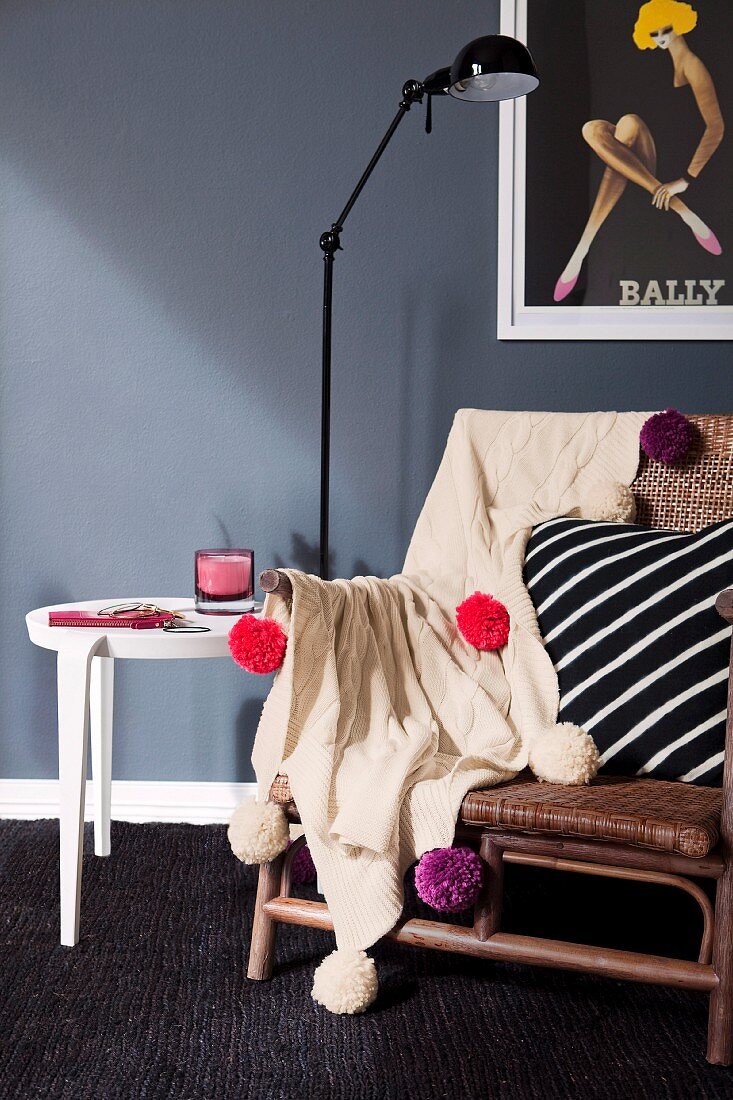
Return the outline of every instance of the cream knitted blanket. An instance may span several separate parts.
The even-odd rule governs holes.
[[[645,416],[637,413],[553,414],[458,411],[442,461],[415,529],[402,573],[386,581],[370,577],[324,582],[296,571],[287,571],[293,586],[292,605],[269,596],[263,613],[279,621],[288,635],[287,653],[264,708],[252,754],[262,800],[279,770],[288,776],[334,925],[338,947],[367,948],[390,930],[401,914],[403,872],[426,850],[451,845],[460,804],[468,790],[505,781],[526,766],[532,740],[555,724],[559,705],[557,677],[540,638],[535,612],[522,578],[524,549],[533,525],[552,518],[579,512],[584,496],[601,482],[631,483],[637,470],[639,432]],[[465,642],[455,628],[455,606],[476,590],[490,593],[507,606],[511,622],[509,643],[499,651],[479,652]]]

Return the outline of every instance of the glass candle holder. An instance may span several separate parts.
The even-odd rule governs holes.
[[[252,610],[254,606],[254,551],[249,549],[207,549],[195,551],[195,610],[203,614],[241,614]]]

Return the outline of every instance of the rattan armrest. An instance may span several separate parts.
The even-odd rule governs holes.
[[[729,589],[720,593],[716,601],[715,607],[719,614],[729,623],[733,623],[733,589]]]

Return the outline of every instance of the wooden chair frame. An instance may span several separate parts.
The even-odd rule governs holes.
[[[708,1062],[724,1065],[733,1064],[733,765],[733,649],[728,684],[728,706],[719,844],[701,858],[639,846],[554,833],[528,833],[477,825],[460,827],[457,833],[465,842],[475,844],[486,867],[485,886],[475,906],[472,928],[421,919],[401,919],[386,938],[402,943],[502,961],[565,969],[629,980],[696,990],[709,994]],[[697,962],[508,933],[501,931],[504,865],[511,862],[565,872],[650,882],[683,890],[695,899],[703,914],[703,933]],[[733,454],[733,417],[693,417],[700,438],[697,450],[677,473],[676,481],[643,458],[635,485],[641,521],[690,530],[733,514],[729,473]],[[291,861],[305,838],[300,838],[282,856],[260,867],[247,977],[264,981],[272,975],[277,924],[293,924],[332,930],[332,920],[325,904],[291,897]],[[288,598],[292,591],[286,575],[270,569],[259,578],[263,589]],[[733,624],[733,592],[732,588],[720,594],[715,607],[726,622]],[[712,879],[716,884],[714,912],[706,892],[694,879]],[[714,480],[708,485],[699,476],[705,459],[713,463]],[[299,820],[293,803],[285,807],[293,821]],[[689,497],[695,490],[700,498],[691,512]]]

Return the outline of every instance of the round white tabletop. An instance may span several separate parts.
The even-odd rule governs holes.
[[[50,627],[48,616],[49,612],[71,609],[82,609],[95,612],[104,607],[117,603],[136,602],[136,597],[124,599],[104,599],[88,601],[78,601],[39,608],[28,613],[25,619],[30,639],[35,645],[60,652],[82,634],[90,638],[101,638],[95,653],[99,657],[152,659],[212,658],[229,656],[228,634],[239,615],[203,615],[195,612],[193,598],[161,598],[140,600],[171,610],[184,611],[187,622],[208,627],[209,631],[178,634],[158,628],[140,629],[113,627],[106,631],[95,627]]]

